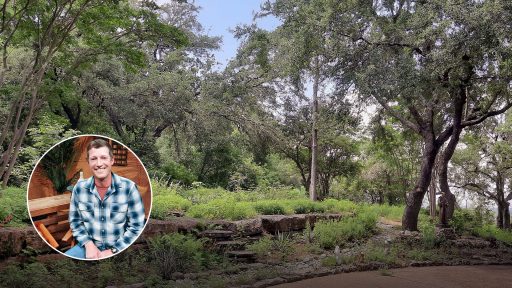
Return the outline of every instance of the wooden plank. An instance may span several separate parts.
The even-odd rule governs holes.
[[[73,238],[72,234],[72,230],[70,228],[62,238],[63,243],[64,242],[68,242]]]
[[[70,204],[71,194],[64,194],[56,196],[34,199],[28,201],[28,204],[31,217],[34,217],[51,213],[59,211],[64,209],[68,209]]]
[[[46,226],[58,223],[60,221],[68,220],[68,214],[64,214],[66,215],[57,215],[48,217],[45,219],[40,220],[35,222],[34,224],[42,223],[43,224]]]
[[[65,222],[58,224],[47,226],[48,231],[52,233],[60,231],[66,231],[70,228],[69,223],[70,222],[66,221]]]
[[[42,235],[43,237],[52,247],[57,248],[59,245],[52,235],[45,226],[41,223],[39,223],[36,227]]]

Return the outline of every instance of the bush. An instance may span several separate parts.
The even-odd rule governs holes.
[[[166,195],[158,195],[153,198],[152,210],[151,217],[158,219],[166,219],[169,214],[169,212],[174,211],[180,211],[184,212],[190,208],[192,204],[190,201],[176,194],[170,194]]]
[[[247,249],[255,253],[261,257],[269,255],[277,255],[283,258],[293,253],[295,249],[294,250],[293,242],[290,238],[289,234],[282,233],[278,233],[274,239],[270,236],[265,236],[261,238],[256,242],[252,244],[248,245]]]
[[[305,190],[301,188],[302,189],[283,187],[278,188],[274,187],[260,187],[251,192],[246,192],[253,197],[249,197],[248,201],[263,200],[263,199],[274,200],[288,200],[303,199],[307,199],[307,194]]]
[[[286,212],[289,212],[286,206],[278,201],[274,200],[261,200],[263,201],[258,201],[253,204],[253,206],[256,212],[263,215],[279,215],[290,214]]]
[[[198,180],[195,174],[191,171],[181,164],[177,163],[172,161],[164,165],[160,170],[165,173],[169,178],[169,182],[178,183],[182,184],[186,186],[190,186],[194,182]]]
[[[509,245],[512,245],[512,231],[508,230],[502,230],[492,225],[485,225],[485,226],[477,228],[474,231],[475,234],[481,237],[488,238],[492,238],[505,243]]]
[[[450,224],[455,230],[459,235],[466,234],[472,234],[476,229],[484,226],[489,224],[492,220],[487,213],[480,211],[482,210],[458,209],[454,211],[453,219],[451,219]]]
[[[299,199],[297,200],[293,200],[287,201],[287,203],[296,214],[303,214],[319,212],[322,213],[326,210],[325,209],[321,202],[314,202],[310,200],[306,199]]]
[[[327,212],[336,213],[350,212],[354,212],[357,210],[358,206],[353,202],[348,200],[343,200],[327,199],[322,202],[321,202]]]
[[[26,196],[26,190],[24,189],[13,187],[9,187],[4,190],[0,190],[0,224],[5,224],[5,226],[18,227],[26,226],[30,221],[27,209]]]
[[[199,188],[188,189],[180,192],[181,196],[189,200],[194,204],[205,204],[211,201],[219,199],[232,200],[240,200],[235,198],[238,193],[234,192],[230,192],[224,189],[220,188],[213,188],[197,187]]]
[[[366,238],[367,237],[374,233],[376,227],[377,217],[374,213],[369,213],[356,216],[357,217],[344,218],[339,221],[334,221],[332,220],[328,221],[322,220],[315,224],[314,233],[314,238],[318,241],[320,246],[326,249],[334,248],[337,245],[344,246],[347,242]]]
[[[187,215],[194,218],[217,219],[238,220],[245,219],[253,217],[257,214],[253,207],[251,203],[245,202],[238,202],[232,199],[217,199],[209,202],[205,204],[201,204],[193,206],[187,211]]]
[[[204,259],[203,242],[194,238],[193,236],[176,233],[152,238],[148,240],[148,244],[151,257],[155,265],[163,278],[169,280],[173,272],[194,271],[199,270],[201,267]]]
[[[247,246],[247,249],[255,253],[260,257],[265,256],[269,253],[271,252],[272,246],[272,237],[267,235],[261,238],[257,241]]]
[[[392,264],[397,262],[397,255],[392,251],[388,251],[383,247],[374,245],[370,245],[366,250],[364,256],[365,254],[365,260],[370,262],[373,261],[379,262],[387,264]]]
[[[357,209],[357,213],[360,214],[373,213],[381,217],[392,220],[397,221],[401,221],[404,209],[404,206],[392,206],[385,204],[380,205],[378,204],[375,204],[371,205],[362,205]]]
[[[443,239],[439,239],[436,237],[435,224],[432,223],[428,220],[424,220],[419,222],[419,230],[421,231],[422,235],[422,244],[425,249],[432,249],[436,247],[440,244]]]
[[[51,283],[51,275],[45,266],[41,263],[31,263],[22,268],[18,266],[12,264],[6,267],[0,274],[0,281],[1,285],[6,285],[3,287],[14,287],[12,288],[21,287],[42,287],[48,287],[48,283]]]

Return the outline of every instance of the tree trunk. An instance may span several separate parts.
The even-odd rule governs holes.
[[[318,109],[318,98],[317,100],[320,78],[319,71],[318,66],[319,68],[318,58],[316,58],[315,65],[316,65],[314,73],[313,93],[312,106],[312,126],[311,149],[311,163],[310,176],[309,195],[311,200],[314,201],[318,200],[317,189],[316,191],[317,169],[317,156],[318,150],[317,146],[318,138],[317,119]]]
[[[428,134],[425,140],[425,148],[422,157],[422,162],[420,170],[420,174],[414,189],[407,196],[406,201],[406,205],[402,219],[402,227],[404,230],[417,231],[418,217],[424,196],[429,186],[432,174],[432,169],[435,162],[435,159],[439,149],[438,145],[434,141],[432,133]]]
[[[503,221],[503,228],[506,229],[511,229],[511,221],[510,216],[509,203],[507,202],[506,201],[504,206]]]
[[[500,172],[498,172],[495,179],[497,204],[498,206],[497,227],[501,229],[510,229],[510,220],[509,205],[505,198],[504,189],[505,191],[505,176]]]

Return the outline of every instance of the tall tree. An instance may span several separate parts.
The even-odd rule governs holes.
[[[152,2],[144,2],[135,9],[126,1],[93,1],[89,0],[39,1],[4,1],[1,12],[2,20],[0,31],[0,37],[2,41],[3,65],[0,71],[0,84],[4,89],[6,72],[16,56],[12,54],[14,46],[26,52],[27,58],[21,68],[20,74],[9,80],[9,85],[14,88],[1,100],[11,102],[9,112],[5,117],[0,139],[0,176],[3,186],[5,186],[14,167],[28,127],[37,111],[45,103],[41,88],[50,71],[57,72],[61,66],[54,61],[57,55],[62,55],[61,59],[76,59],[75,64],[80,65],[84,63],[81,59],[93,59],[99,54],[111,53],[116,50],[117,55],[128,57],[140,63],[141,53],[136,51],[139,47],[140,42],[147,40],[152,41],[162,37],[169,37],[182,42],[187,40],[176,28],[159,24],[156,15],[148,7]],[[72,62],[64,61],[65,65],[74,66]],[[9,145],[3,145],[9,137]]]
[[[423,147],[421,167],[414,189],[408,193],[402,224],[404,230],[417,230],[418,216],[423,199],[430,183],[434,161],[441,148],[452,136],[450,146],[456,145],[461,129],[468,126],[479,124],[489,117],[502,113],[512,106],[510,99],[510,87],[511,71],[508,59],[512,49],[508,43],[512,27],[507,24],[512,18],[512,6],[509,2],[437,1],[405,1],[351,2],[317,1],[329,7],[327,21],[337,54],[338,84],[343,86],[355,84],[355,91],[360,97],[372,99],[405,127],[421,136]]]
[[[510,219],[509,205],[508,201],[512,200],[512,193],[510,180],[512,176],[512,124],[510,112],[505,122],[503,116],[498,119],[493,119],[478,129],[474,129],[469,133],[463,137],[464,148],[458,149],[455,153],[453,164],[455,168],[453,172],[453,181],[457,183],[455,186],[480,196],[495,203],[498,211],[496,221],[497,228],[506,229],[511,228]]]

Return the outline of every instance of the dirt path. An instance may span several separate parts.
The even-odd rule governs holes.
[[[479,288],[483,287],[490,288],[494,287],[499,288],[508,287],[512,287],[512,266],[437,266],[435,267],[430,267],[394,269],[383,271],[373,271],[346,273],[322,277],[314,278],[302,281],[284,284],[272,287],[287,288],[322,287],[322,288],[347,287],[390,287],[399,288],[404,287],[427,288]]]

